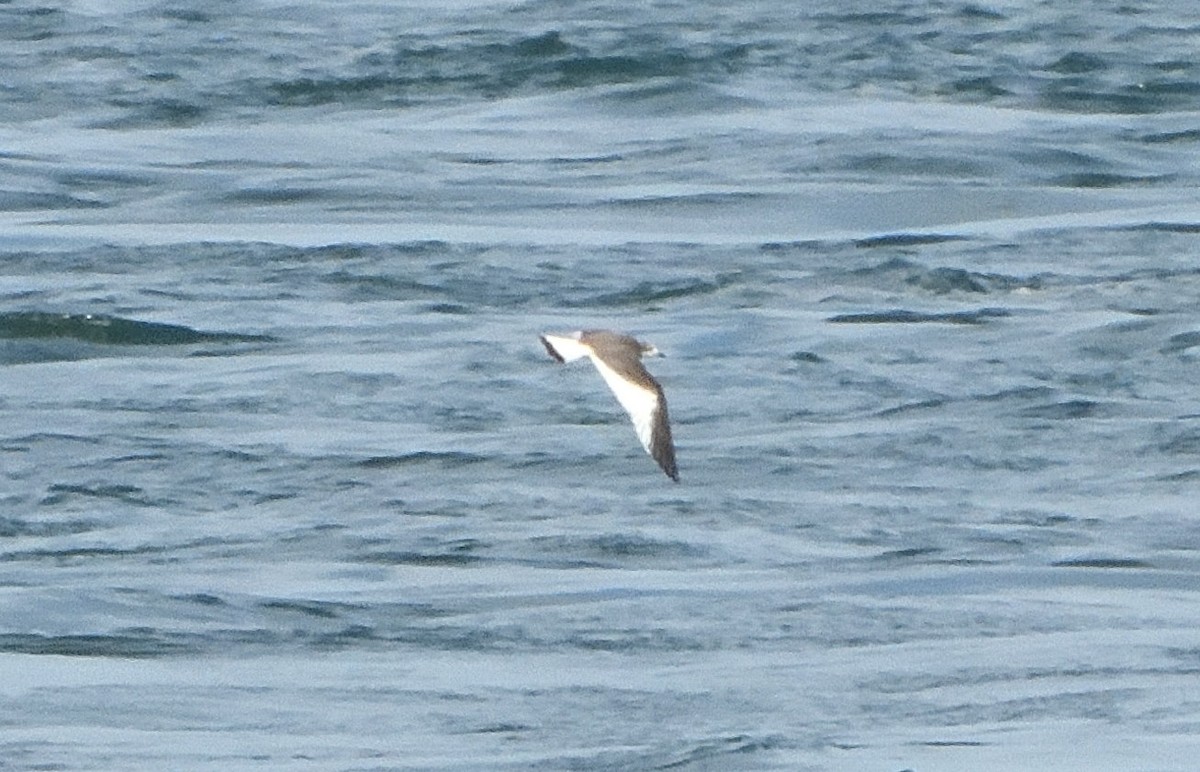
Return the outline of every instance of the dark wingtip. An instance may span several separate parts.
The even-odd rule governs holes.
[[[546,338],[544,335],[539,335],[539,339],[551,357],[559,363],[563,363],[565,362],[564,358],[560,355]]]
[[[661,388],[655,383],[659,404],[655,411],[650,454],[667,476],[678,484],[679,480],[675,449],[671,434],[669,419],[667,413],[666,400]]]

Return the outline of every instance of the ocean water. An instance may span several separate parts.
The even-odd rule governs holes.
[[[38,2],[0,4],[0,769],[1192,770],[1200,753],[1200,392],[1200,10],[1155,2],[835,3],[602,2]],[[551,362],[537,334],[603,326],[638,334],[667,354],[648,363],[670,399],[682,481],[675,485],[655,467],[592,367]]]

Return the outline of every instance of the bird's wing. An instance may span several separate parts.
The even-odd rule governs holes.
[[[670,478],[678,483],[679,477],[675,457],[675,452],[665,398],[659,393],[659,404],[652,417],[651,442],[648,452]]]
[[[665,397],[659,384],[638,364],[640,378],[636,381],[624,377],[593,355],[591,359],[609,387],[630,417],[638,437],[645,450],[673,480],[678,480],[674,449],[669,423]]]
[[[550,355],[560,363],[570,362],[588,355],[591,351],[576,338],[548,334],[539,336],[541,341]]]

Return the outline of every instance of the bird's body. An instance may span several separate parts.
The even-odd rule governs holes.
[[[659,383],[650,375],[641,362],[642,355],[658,355],[657,349],[628,335],[605,330],[588,330],[565,335],[541,335],[540,339],[551,356],[561,363],[573,361],[586,356],[590,359],[631,419],[639,439],[645,449],[671,479],[679,480],[665,396]]]

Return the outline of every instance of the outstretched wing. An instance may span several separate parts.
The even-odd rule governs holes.
[[[641,443],[645,449],[671,479],[678,481],[674,447],[669,422],[665,397],[660,386],[638,362],[634,378],[627,377],[614,370],[598,357],[592,355],[591,359],[609,387],[629,416]]]

